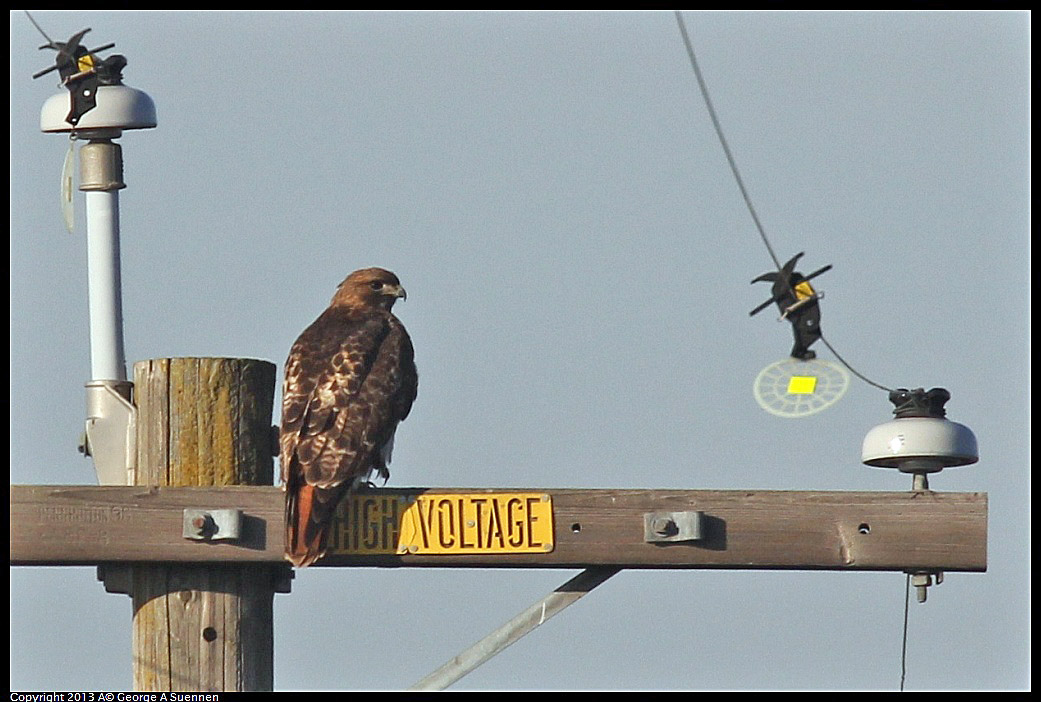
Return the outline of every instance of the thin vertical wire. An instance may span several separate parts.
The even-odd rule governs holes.
[[[904,691],[906,675],[906,662],[909,606],[910,580],[910,573],[906,574],[905,589],[904,617],[903,624],[903,633],[901,659],[901,668],[900,691]]]

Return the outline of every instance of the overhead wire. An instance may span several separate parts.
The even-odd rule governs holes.
[[[27,17],[34,26],[41,34],[47,41],[49,45],[54,43],[41,27],[35,20],[27,10],[23,10]]]
[[[893,392],[893,389],[873,381],[856,370],[841,356],[827,340],[821,332],[820,339],[836,358],[851,372],[859,378],[870,385],[887,392]]]
[[[901,667],[900,692],[904,691],[906,675],[906,664],[909,606],[910,585],[911,574],[907,572],[905,584],[905,601],[904,606],[903,631],[901,657]]]
[[[676,10],[675,13],[686,49],[691,64],[710,117],[740,191],[752,217],[762,240],[777,268],[781,270],[782,266],[769,241],[762,224],[753,205],[723,131],[709,94],[707,87],[696,58],[695,52],[680,11]]]
[[[778,270],[783,268],[773,248],[753,204],[723,131],[698,62],[683,16],[679,9],[674,12],[685,47],[702,96],[716,133],[721,144],[731,170],[747,207],[762,240]],[[856,376],[870,385],[888,392],[893,390],[871,380],[852,367],[831,345],[821,334],[820,339],[842,364]]]

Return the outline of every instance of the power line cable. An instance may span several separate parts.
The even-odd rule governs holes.
[[[781,270],[782,266],[768,238],[752,202],[722,129],[721,124],[713,105],[703,76],[684,20],[680,10],[674,12],[687,53],[708,112],[735,179],[761,238],[777,268]],[[856,370],[839,355],[822,334],[821,339],[826,346],[845,367],[856,376],[870,385],[888,392],[892,389],[871,380]]]
[[[906,662],[907,644],[908,622],[909,604],[910,582],[911,576],[909,572],[906,576],[903,627],[903,633],[901,659],[901,667],[900,690],[903,693],[906,677]]]
[[[709,95],[708,90],[695,55],[694,49],[681,14],[677,9],[675,14],[684,43],[702,95],[714,127],[738,186],[759,233],[761,238],[779,271],[782,266],[769,241],[751,200],[722,129],[721,125]]]
[[[856,370],[838,353],[821,333],[819,338],[839,361],[851,372],[859,378],[870,385],[888,392],[892,392],[892,389],[871,380]]]
[[[30,21],[43,36],[47,41],[49,45],[54,43],[50,38],[44,31],[27,10],[22,10],[26,15]]]

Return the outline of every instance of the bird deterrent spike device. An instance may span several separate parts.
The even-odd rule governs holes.
[[[795,341],[790,354],[794,359],[811,360],[817,356],[809,347],[821,337],[819,300],[821,296],[808,282],[831,269],[830,264],[806,276],[794,270],[798,261],[804,254],[800,252],[790,259],[780,270],[768,272],[753,279],[752,283],[761,282],[772,282],[772,297],[759,305],[748,314],[753,316],[775,302],[781,314],[780,319],[789,321],[792,325]]]

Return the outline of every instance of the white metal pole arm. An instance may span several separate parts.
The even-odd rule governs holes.
[[[119,235],[119,190],[124,188],[121,147],[111,140],[121,133],[117,130],[100,130],[91,134],[92,141],[80,148],[81,176],[80,190],[85,191],[86,205],[89,323],[90,331],[91,381],[87,383],[87,419],[83,451],[93,458],[99,482],[103,485],[126,485],[136,457],[133,442],[134,407],[131,402],[131,383],[127,382],[123,335]]]
[[[119,239],[119,196],[118,190],[86,191],[88,290],[92,380],[126,380],[122,317]],[[95,145],[83,146],[83,150]],[[108,144],[118,149],[118,145]]]
[[[461,653],[411,687],[409,691],[441,691],[454,683],[573,603],[621,570],[610,567],[600,567],[585,570],[465,651]]]

